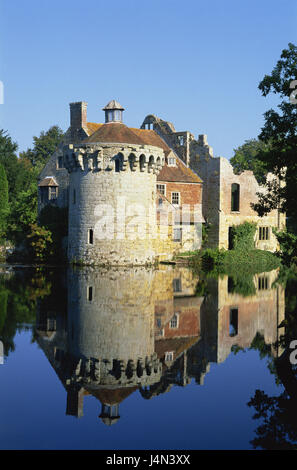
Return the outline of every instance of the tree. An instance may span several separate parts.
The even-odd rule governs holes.
[[[11,206],[11,210],[9,215],[7,235],[8,239],[19,245],[26,242],[27,236],[30,231],[30,225],[36,222],[37,218],[37,182],[32,182],[28,189],[24,190],[19,193]]]
[[[17,192],[18,188],[19,174],[18,159],[16,154],[18,147],[16,143],[12,141],[11,137],[2,129],[0,129],[0,164],[2,164],[5,170],[8,183],[8,187],[10,198],[11,200]]]
[[[271,93],[278,94],[281,100],[277,111],[272,109],[268,110],[264,115],[265,122],[259,137],[261,141],[268,145],[268,148],[261,152],[257,158],[264,163],[267,170],[276,176],[272,181],[266,180],[266,184],[267,193],[262,195],[258,194],[259,198],[259,202],[253,206],[260,216],[264,215],[274,209],[278,208],[283,212],[287,212],[288,215],[296,218],[297,214],[297,194],[296,190],[297,174],[297,106],[292,100],[292,82],[297,79],[297,47],[293,44],[289,42],[288,49],[283,50],[280,58],[270,75],[265,75],[263,79],[259,84],[259,88],[265,97]]]
[[[8,200],[8,183],[5,170],[2,164],[0,164],[0,240],[6,237],[7,221],[9,209]]]
[[[264,183],[266,179],[267,170],[266,169],[266,162],[259,159],[259,155],[263,152],[267,151],[269,147],[268,145],[261,141],[256,139],[245,140],[245,143],[234,150],[234,156],[230,159],[230,163],[232,164],[235,174],[239,174],[246,170],[252,170],[256,178],[259,183]]]
[[[24,161],[29,161],[34,168],[35,166],[39,172],[50,157],[55,151],[62,140],[64,134],[62,130],[56,125],[50,127],[48,131],[42,131],[39,137],[34,136],[33,139],[34,144],[34,148],[20,153],[20,159]]]
[[[37,223],[37,189],[38,175],[45,164],[57,148],[64,134],[62,130],[57,126],[53,126],[47,131],[42,131],[39,137],[33,136],[34,145],[33,149],[29,149],[25,152],[21,152],[18,159],[13,153],[17,150],[17,145],[12,143],[10,137],[2,135],[2,140],[3,146],[7,148],[7,157],[5,161],[9,161],[9,158],[16,159],[15,163],[8,168],[14,168],[14,183],[9,190],[10,202],[10,211],[7,237],[17,245],[28,246],[28,234],[31,233],[31,225]],[[0,152],[1,150],[1,132],[0,134]]]

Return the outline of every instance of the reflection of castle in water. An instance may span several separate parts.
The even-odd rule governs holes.
[[[284,316],[284,291],[280,286],[273,288],[272,284],[277,275],[275,271],[254,277],[255,294],[247,298],[233,292],[226,276],[219,280],[208,279],[204,297],[197,295],[197,281],[190,270],[183,268],[170,268],[164,266],[157,270],[147,270],[142,268],[103,271],[88,269],[69,270],[68,275],[68,313],[53,307],[53,303],[48,301],[40,306],[36,325],[38,342],[67,391],[67,414],[78,416],[83,415],[83,403],[85,395],[94,395],[102,404],[101,418],[107,425],[116,422],[119,417],[119,404],[132,393],[138,389],[144,398],[149,398],[169,390],[173,384],[184,386],[194,378],[197,384],[202,384],[210,363],[224,361],[230,353],[232,346],[245,348],[250,346],[257,333],[263,336],[266,344],[271,345],[278,339],[279,331],[278,327]],[[273,347],[272,353],[277,354]]]

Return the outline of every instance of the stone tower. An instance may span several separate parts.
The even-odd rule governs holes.
[[[64,164],[69,173],[69,219],[68,258],[70,262],[101,265],[143,265],[155,261],[155,239],[157,230],[156,219],[156,178],[165,161],[165,156],[162,148],[145,144],[141,137],[121,122],[124,109],[120,104],[113,100],[105,106],[105,124],[101,124],[93,134],[80,142],[66,145],[63,150]]]

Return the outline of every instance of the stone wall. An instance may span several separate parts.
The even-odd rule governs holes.
[[[129,265],[141,265],[154,262],[156,257],[156,237],[157,233],[156,222],[156,175],[164,161],[164,155],[162,149],[145,146],[120,146],[116,144],[108,144],[101,146],[97,144],[91,148],[81,146],[77,148],[70,146],[65,149],[64,160],[70,174],[69,195],[69,222],[68,257],[70,261],[87,264]],[[121,171],[115,171],[115,162],[118,157],[121,158]],[[90,230],[93,230],[93,243],[90,242]]]

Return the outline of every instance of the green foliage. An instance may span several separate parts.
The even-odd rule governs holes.
[[[244,297],[248,297],[252,296],[256,294],[256,290],[254,282],[254,273],[248,272],[247,271],[246,275],[239,274],[235,271],[228,272],[229,277],[228,280],[228,291],[231,293],[238,294]],[[231,275],[232,272],[232,277]]]
[[[14,342],[14,337],[16,333],[23,325],[34,324],[36,319],[37,307],[37,300],[40,307],[42,302],[49,298],[52,290],[52,286],[54,277],[50,275],[46,275],[44,271],[39,268],[35,269],[16,271],[14,275],[5,281],[0,277],[0,328],[1,340],[4,345],[5,356],[15,349]],[[57,299],[57,289],[52,295]]]
[[[297,48],[294,44],[289,43],[288,48],[283,50],[280,58],[270,75],[266,75],[258,86],[264,97],[272,93],[279,95],[280,99],[280,103],[277,111],[272,109],[268,110],[264,115],[265,122],[259,137],[260,140],[269,145],[269,149],[257,158],[264,163],[267,170],[275,174],[275,179],[272,181],[266,181],[267,194],[258,194],[259,202],[253,207],[261,216],[269,212],[273,209],[279,208],[284,212],[296,219],[297,213],[297,194],[296,190],[297,170],[296,162],[297,140],[297,105],[290,102],[290,97],[292,90],[290,87],[290,83],[297,78]]]
[[[204,250],[201,257],[202,259],[202,266],[203,270],[208,271],[218,270],[223,269],[226,254],[226,250],[213,249],[209,248],[205,250]]]
[[[50,205],[46,205],[41,211],[39,217],[39,224],[51,232],[52,236],[52,240],[53,244],[50,248],[56,261],[61,262],[65,262],[65,254],[63,251],[62,243],[63,239],[68,233],[68,208],[61,208]]]
[[[64,133],[57,125],[53,126],[46,132],[42,131],[39,137],[35,136],[33,138],[34,145],[33,149],[27,149],[27,151],[20,153],[20,158],[24,160],[28,160],[33,167],[37,167],[40,171],[41,170],[50,157],[55,151],[62,140]]]
[[[53,251],[52,244],[53,246],[52,236],[51,232],[43,227],[39,226],[36,224],[30,224],[30,232],[27,236],[28,241],[30,258],[31,258],[33,262],[39,262],[43,263],[47,261],[53,255]]]
[[[203,223],[202,226],[202,247],[205,247],[207,244],[209,237],[209,232],[211,228],[211,224],[207,223]]]
[[[0,285],[0,333],[1,335],[4,326],[7,314],[7,308],[8,296],[8,292],[6,288],[5,290],[5,287]]]
[[[4,167],[7,176],[9,196],[9,205],[5,211],[6,223],[5,231],[6,239],[12,242],[17,246],[22,247],[25,253],[28,247],[28,235],[32,233],[32,224],[37,224],[37,188],[38,174],[53,153],[57,148],[63,136],[62,130],[57,126],[52,126],[47,132],[42,131],[39,137],[33,137],[34,145],[33,149],[29,149],[25,152],[21,152],[18,159],[16,154],[17,148],[17,144],[12,142],[11,138],[2,130],[0,130],[0,162]],[[0,239],[1,237],[2,218],[0,212]],[[0,171],[0,189],[1,187],[1,169]],[[1,200],[0,201],[0,207],[2,207]]]
[[[8,183],[5,170],[3,165],[1,163],[0,165],[0,241],[4,239],[6,237],[7,221],[8,216],[9,212],[8,197]]]
[[[234,225],[230,228],[231,232],[231,237],[233,249],[240,250],[252,250],[255,246],[254,238],[256,231],[257,227],[256,223],[245,222],[238,225]]]
[[[240,174],[246,170],[252,170],[256,178],[259,183],[264,183],[266,179],[266,175],[267,171],[266,168],[265,159],[263,159],[263,153],[269,149],[269,145],[259,140],[255,139],[245,140],[245,143],[234,150],[234,156],[230,159],[230,163],[232,164],[235,174]],[[263,160],[259,159],[260,153],[262,155],[262,159]]]
[[[11,211],[9,216],[7,236],[9,240],[13,241],[14,243],[18,245],[22,244],[26,245],[26,240],[27,236],[30,231],[30,225],[36,223],[37,217],[37,183],[32,183],[29,188],[19,193],[14,201],[11,206]]]
[[[282,262],[288,266],[293,265],[297,265],[297,235],[293,233],[289,232],[285,230],[283,231],[279,231],[273,230],[273,234],[274,233],[280,245],[281,254]]]

